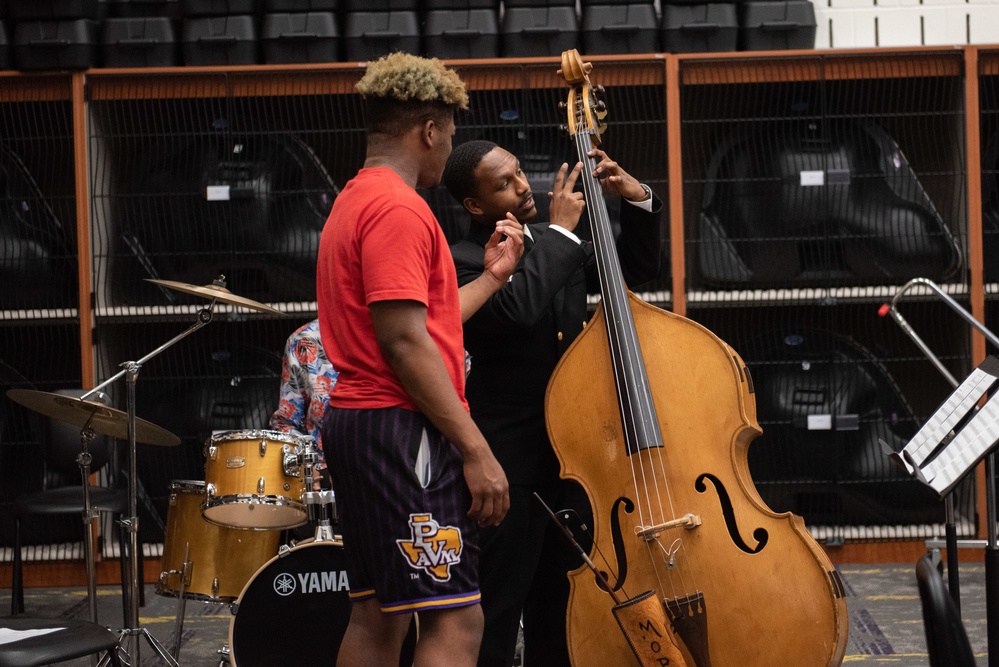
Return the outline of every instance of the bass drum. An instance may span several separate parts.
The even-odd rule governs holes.
[[[342,542],[338,539],[333,541],[307,542],[285,549],[261,567],[245,586],[232,608],[235,615],[230,624],[228,640],[231,664],[235,667],[272,667],[285,664],[318,665],[333,664],[348,624],[350,613],[349,588]],[[415,621],[403,649],[402,665],[411,665],[415,643]]]

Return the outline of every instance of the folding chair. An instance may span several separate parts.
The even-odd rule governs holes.
[[[117,652],[118,635],[105,628],[89,621],[70,619],[43,619],[20,616],[15,618],[0,618],[0,638],[5,638],[10,633],[25,633],[25,638],[0,644],[0,667],[39,667],[87,656],[106,653],[112,667],[122,667]],[[35,633],[42,630],[43,634]]]

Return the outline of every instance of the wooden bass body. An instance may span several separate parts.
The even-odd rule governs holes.
[[[592,560],[626,598],[652,589],[665,605],[687,665],[699,667],[823,667],[842,663],[849,626],[842,584],[832,564],[797,515],[770,511],[758,494],[748,469],[747,450],[760,433],[751,378],[743,361],[726,343],[698,323],[649,305],[628,292],[628,304],[633,317],[664,444],[630,453],[624,434],[602,305],[564,356],[550,380],[546,398],[549,435],[561,464],[562,476],[583,485],[594,513]],[[574,667],[612,667],[635,664],[635,656],[615,622],[608,595],[588,568],[570,572],[571,591],[567,615],[567,638]],[[666,528],[649,539],[638,535],[643,527],[692,514],[700,523]],[[648,642],[662,640],[649,631]]]

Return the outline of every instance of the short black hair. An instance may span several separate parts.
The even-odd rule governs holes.
[[[485,140],[474,140],[460,144],[454,148],[446,163],[442,176],[442,182],[453,198],[460,204],[468,197],[472,196],[476,190],[475,170],[483,157],[498,146],[493,142]]]

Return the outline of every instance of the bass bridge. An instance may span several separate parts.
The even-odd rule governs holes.
[[[680,518],[650,526],[640,526],[636,527],[635,532],[636,536],[648,542],[658,539],[661,533],[672,528],[680,527],[684,527],[691,531],[702,524],[700,516],[689,513]]]

